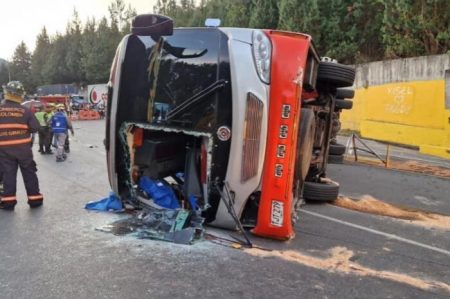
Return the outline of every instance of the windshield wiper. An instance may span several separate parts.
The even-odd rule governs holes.
[[[196,104],[209,95],[224,87],[229,82],[223,79],[222,79],[215,82],[199,92],[194,95],[190,98],[185,101],[184,101],[179,105],[173,108],[167,115],[166,119],[169,120],[173,118],[183,112],[187,109]]]

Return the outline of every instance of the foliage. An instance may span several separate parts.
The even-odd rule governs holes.
[[[320,24],[321,24],[320,12],[317,0],[280,0],[280,7],[278,28],[280,29],[298,32],[304,32],[310,34],[316,42],[319,44],[321,40]]]
[[[82,50],[83,56],[81,61],[85,74],[86,81],[90,84],[99,83],[104,83],[108,81],[110,68],[115,52],[116,48],[120,41],[121,35],[119,32],[108,27],[107,19],[103,17],[95,31],[94,26],[96,26],[92,23],[85,27],[82,45]]]
[[[445,0],[386,0],[385,4],[383,24],[383,40],[386,46],[386,57],[403,57],[444,53],[448,51],[450,47],[450,2]]]
[[[0,58],[0,93],[2,92],[1,87],[6,84],[9,80],[9,75],[8,62],[5,60]]]
[[[276,29],[278,24],[279,15],[278,2],[277,0],[252,0],[252,8],[250,16],[249,27],[254,28]]]
[[[347,22],[352,25],[350,30],[353,43],[357,46],[355,54],[355,58],[356,62],[364,62],[376,60],[380,60],[383,58],[384,50],[383,38],[381,32],[383,24],[384,0],[356,0],[346,8],[348,8]]]
[[[67,41],[67,50],[65,60],[65,64],[67,68],[68,72],[68,78],[66,82],[75,83],[81,82],[83,78],[82,74],[81,61],[81,44],[82,40],[81,27],[82,25],[76,10],[75,10],[71,21],[68,23],[65,38]]]
[[[450,53],[450,2],[445,0],[158,0],[153,8],[154,12],[172,17],[177,27],[187,27],[204,26],[205,18],[218,18],[222,20],[222,26],[276,29],[307,33],[311,35],[321,55],[335,58],[344,63],[355,63],[379,60],[385,58]],[[11,62],[0,61],[0,83],[6,83],[10,72],[11,79],[22,80],[28,92],[33,92],[36,86],[45,84],[70,83],[81,85],[107,82],[111,63],[120,40],[130,31],[131,20],[136,14],[136,10],[124,0],[111,0],[108,7],[109,17],[98,20],[91,18],[82,23],[75,9],[67,25],[65,33],[49,36],[44,26],[36,39],[36,46],[32,56],[23,42],[18,45]]]
[[[108,10],[110,15],[111,25],[111,29],[116,30],[116,29],[124,34],[128,33],[130,31],[130,27],[131,21],[137,14],[136,10],[130,6],[130,3],[127,7],[122,0],[115,0],[108,6]]]
[[[229,0],[231,1],[226,1],[225,8],[226,13],[223,19],[223,26],[234,27],[249,27],[249,17],[251,10],[252,2],[249,0]]]
[[[37,37],[36,46],[32,58],[32,76],[35,86],[43,85],[49,83],[44,76],[44,67],[48,60],[48,56],[50,52],[51,46],[50,39],[48,35],[45,27],[43,27],[41,31]]]
[[[9,65],[10,69],[11,80],[16,80],[21,81],[24,87],[27,92],[34,90],[35,86],[33,84],[31,73],[31,67],[32,63],[31,58],[31,54],[26,45],[23,41],[16,47],[12,60]]]

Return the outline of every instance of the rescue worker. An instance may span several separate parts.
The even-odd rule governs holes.
[[[51,122],[51,126],[53,133],[55,137],[57,147],[56,152],[56,162],[61,162],[65,161],[67,157],[64,150],[65,143],[67,136],[68,130],[70,130],[73,137],[74,131],[71,123],[69,119],[64,112],[64,105],[61,104],[57,105],[57,109],[56,113],[52,117]]]
[[[32,154],[30,133],[38,132],[39,127],[39,123],[29,108],[25,107],[20,104],[23,100],[24,90],[23,85],[17,81],[11,81],[3,88],[4,92],[5,102],[0,105],[0,168],[3,174],[3,185],[4,189],[1,195],[0,208],[8,210],[13,210],[17,202],[16,197],[16,183],[18,166],[20,168],[28,197],[28,203],[32,209],[41,206],[43,202],[43,197],[39,190],[39,186],[38,179],[36,174],[37,168]]]
[[[53,154],[52,149],[51,149],[53,137],[53,133],[51,129],[51,118],[54,114],[55,109],[55,105],[52,103],[47,103],[45,107],[45,112],[44,119],[47,124],[48,128],[46,132],[46,139],[45,137],[46,142],[44,146],[45,152],[45,154]]]
[[[70,140],[68,134],[66,133],[67,134],[64,146],[64,152],[66,153],[70,153]],[[71,120],[70,119],[70,110],[68,113],[67,110],[65,108],[66,106],[61,104],[64,109],[63,111],[66,115],[67,119]]]
[[[49,115],[47,111],[42,111],[42,107],[39,107],[37,113],[36,111],[35,116],[39,123],[40,127],[38,132],[39,140],[39,152],[42,154],[52,154],[51,148],[50,146],[51,140],[50,142],[51,131],[49,125]]]
[[[47,103],[46,108],[46,112],[47,112],[46,116],[47,122],[49,126],[50,130],[49,137],[49,144],[48,149],[49,147],[50,154],[52,154],[51,149],[52,146],[56,148],[56,142],[54,142],[54,135],[51,128],[51,119],[52,117],[55,113],[56,109],[56,105],[53,103]]]

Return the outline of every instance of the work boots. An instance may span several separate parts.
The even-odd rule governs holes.
[[[2,197],[0,203],[0,209],[6,210],[13,211],[17,202],[15,198],[15,196],[10,196],[8,197]]]
[[[18,203],[15,201],[0,201],[0,209],[11,211],[14,211],[15,207],[15,205]],[[38,201],[34,200],[36,201],[28,201],[30,208],[37,208],[43,205],[43,201]]]
[[[43,201],[28,201],[28,203],[31,209],[32,208],[37,208],[43,205]]]
[[[38,194],[34,195],[28,195],[28,203],[30,207],[31,208],[35,208],[40,207],[43,203],[43,195],[41,194]]]

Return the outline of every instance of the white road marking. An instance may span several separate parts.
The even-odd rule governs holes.
[[[412,240],[401,237],[393,234],[387,233],[366,227],[349,222],[335,218],[327,216],[314,212],[301,209],[300,212],[310,215],[325,219],[348,226],[386,237],[392,239],[393,239],[420,247],[448,255],[450,256],[450,251],[422,243]]]

